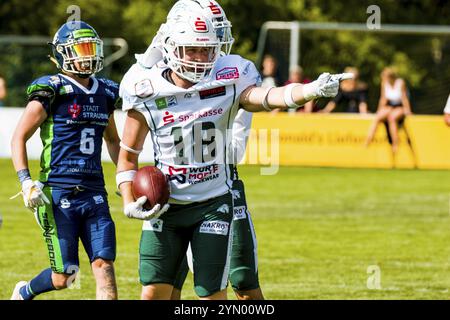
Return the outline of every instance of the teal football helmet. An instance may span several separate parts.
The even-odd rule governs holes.
[[[70,73],[75,74],[81,77],[87,77],[102,70],[103,68],[103,43],[94,28],[82,21],[74,21],[63,24],[56,33],[51,43],[54,59],[52,59],[60,70]]]

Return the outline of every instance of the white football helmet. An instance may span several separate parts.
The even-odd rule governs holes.
[[[226,56],[230,54],[234,39],[231,30],[232,24],[227,18],[225,12],[219,4],[214,0],[179,0],[174,5],[167,16],[167,20],[175,19],[179,15],[183,15],[187,11],[193,13],[193,12],[200,13],[211,21],[222,46],[222,50]]]
[[[164,61],[172,71],[181,77],[193,83],[197,83],[207,77],[220,55],[220,50],[221,46],[211,21],[201,14],[184,11],[183,14],[179,14],[173,19],[168,20],[166,27],[166,32],[163,37],[163,41],[162,45]],[[203,54],[207,55],[207,61],[199,61],[199,59],[193,59],[189,54],[186,49],[192,50],[194,49],[198,50],[200,48],[204,50]]]
[[[179,0],[174,5],[168,14],[167,21],[175,20],[179,16],[183,16],[188,12],[192,13],[196,12],[211,20],[214,29],[221,45],[221,54],[226,55],[230,54],[234,39],[231,32],[231,23],[227,18],[223,9],[215,0]],[[139,63],[146,68],[150,68],[155,64],[162,60],[162,49],[164,40],[169,30],[167,23],[163,23],[144,54],[137,54],[136,58]]]

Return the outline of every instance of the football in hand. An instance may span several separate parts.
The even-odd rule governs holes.
[[[147,201],[144,205],[144,209],[151,209],[157,204],[164,206],[168,202],[170,194],[169,185],[168,181],[166,177],[161,170],[156,167],[152,166],[144,166],[138,170],[133,180],[132,189],[135,200],[143,196],[147,196]]]

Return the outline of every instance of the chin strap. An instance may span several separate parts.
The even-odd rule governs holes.
[[[50,60],[51,61],[60,69],[59,63],[57,61],[53,56],[49,55],[47,56]]]

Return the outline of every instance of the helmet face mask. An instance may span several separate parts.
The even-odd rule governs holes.
[[[207,77],[213,67],[216,60],[219,55],[219,51],[217,46],[206,46],[202,47],[185,45],[177,46],[173,44],[174,49],[171,54],[171,62],[169,65],[173,71],[183,78],[191,82],[196,83]],[[194,56],[202,56],[206,59],[195,59]]]
[[[103,69],[103,43],[93,28],[84,22],[79,23],[80,28],[71,29],[67,23],[62,26],[55,35],[52,44],[54,56],[58,67],[62,70],[68,73],[74,74],[80,77],[88,77],[93,74],[98,72]]]
[[[182,78],[193,83],[198,83],[209,75],[215,63],[219,57],[221,46],[211,22],[203,16],[187,12],[184,16],[180,15],[175,19],[168,21],[167,25],[168,33],[163,44],[163,55],[166,62],[170,69]]]
[[[221,50],[226,54],[224,55],[229,55],[231,51],[232,46],[234,42],[234,38],[232,37],[231,28],[232,26],[229,20],[222,21],[216,20],[215,22],[213,19],[213,26],[219,39],[220,43],[222,47]]]
[[[180,16],[185,14],[186,11],[200,14],[211,21],[220,43],[222,52],[226,55],[230,54],[234,39],[231,30],[232,24],[227,18],[223,9],[215,0],[178,0],[168,14],[167,20],[175,19]]]

